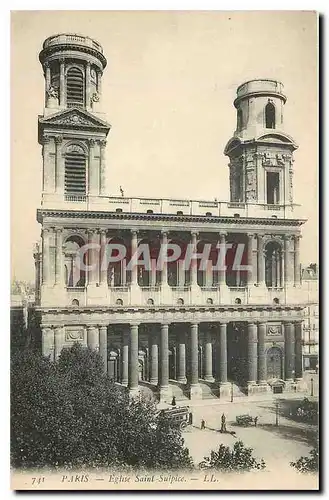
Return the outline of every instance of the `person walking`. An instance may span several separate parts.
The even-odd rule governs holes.
[[[226,418],[224,413],[223,412],[221,419],[221,428],[220,432],[222,433],[226,433],[227,432],[226,427]]]
[[[205,429],[205,421],[203,418],[201,421],[201,430]]]
[[[256,428],[258,421],[258,416],[255,416],[254,420],[254,424]]]
[[[171,404],[172,406],[176,406],[176,400],[175,396],[173,396]]]

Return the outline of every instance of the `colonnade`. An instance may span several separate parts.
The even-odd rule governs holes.
[[[53,284],[64,286],[63,264],[64,260],[63,243],[63,228],[43,228],[42,239],[42,283],[48,286]],[[88,254],[88,260],[89,266],[96,261],[96,266],[89,270],[86,277],[86,286],[108,286],[108,269],[101,265],[106,249],[106,245],[110,240],[105,229],[90,229],[87,233],[86,243],[99,245],[99,251],[89,247]],[[265,287],[265,263],[266,253],[265,249],[268,242],[264,235],[248,233],[247,260],[250,267],[247,277],[247,286],[251,287],[255,285],[259,287]],[[293,284],[297,286],[300,282],[299,236],[284,237],[282,246],[283,264],[283,278],[280,285]],[[192,259],[190,270],[190,281],[189,285],[192,289],[198,286],[198,280],[197,259]],[[224,268],[216,271],[216,287],[225,287],[227,282],[227,270]],[[135,264],[131,270],[129,286],[137,288],[140,284],[138,278],[138,268]],[[130,248],[133,256],[137,251],[138,245],[138,231],[131,230]],[[159,286],[168,286],[168,264],[164,263],[161,270]],[[191,232],[190,243],[197,253],[197,243],[203,239],[197,232]],[[215,282],[214,271],[208,267],[205,272],[207,276],[205,281],[212,287]],[[164,253],[170,239],[167,232],[162,232],[160,240],[162,250]],[[223,245],[228,244],[227,233],[219,232],[217,243]],[[55,247],[55,262],[52,266],[50,247]],[[154,275],[156,270],[152,268],[150,283],[154,285],[156,280]],[[178,285],[184,285],[179,277],[182,273],[178,272]],[[123,286],[128,284],[125,277]],[[52,271],[55,266],[55,277]]]
[[[203,330],[203,379],[210,382],[216,381],[220,387],[228,383],[227,328],[228,324],[224,321],[213,325],[212,332]],[[199,383],[199,322],[186,323],[186,335],[179,332],[175,335],[176,351],[177,382],[184,384],[188,383],[189,387],[197,387]],[[247,345],[246,354],[248,385],[265,384],[267,379],[266,362],[266,348],[272,343],[267,334],[267,322],[247,322]],[[149,336],[149,383],[159,386],[160,392],[169,388],[169,321],[155,325]],[[127,331],[122,335],[121,354],[121,383],[128,386],[131,391],[137,390],[139,381],[139,332],[141,323],[133,322],[127,325]],[[282,342],[284,346],[284,377],[286,381],[302,378],[302,321],[285,321],[283,325],[284,331]],[[107,371],[108,353],[108,328],[104,325],[87,325],[86,343],[90,348],[98,350],[104,362],[104,370]],[[43,328],[43,354],[47,355],[54,350],[54,360],[58,359],[65,340],[63,327],[57,326]],[[215,356],[212,355],[215,348]]]

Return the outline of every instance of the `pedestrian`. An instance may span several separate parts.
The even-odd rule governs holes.
[[[203,418],[201,421],[201,430],[205,429],[205,421]]]
[[[226,418],[224,413],[223,412],[221,419],[221,428],[220,432],[222,433],[226,433],[227,432],[226,427]]]
[[[255,416],[254,420],[254,424],[256,428],[258,421],[258,416]]]
[[[176,406],[176,400],[175,396],[173,396],[171,404],[172,406]]]
[[[192,412],[189,412],[189,424],[192,425],[193,423],[193,416]]]

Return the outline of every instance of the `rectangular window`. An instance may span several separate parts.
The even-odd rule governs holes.
[[[278,204],[280,203],[279,196],[279,173],[275,172],[267,172],[266,176],[267,188],[267,204]]]

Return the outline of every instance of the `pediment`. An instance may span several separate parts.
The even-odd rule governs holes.
[[[295,148],[297,148],[297,146],[293,139],[288,135],[287,134],[279,133],[269,133],[258,137],[257,142],[271,143],[282,144],[287,144],[291,145]]]
[[[39,124],[43,126],[43,127],[48,126],[52,127],[54,126],[59,127],[57,126],[69,127],[73,127],[97,129],[110,130],[110,125],[106,122],[86,111],[79,108],[70,108],[70,109],[59,112],[47,117],[39,117]]]

